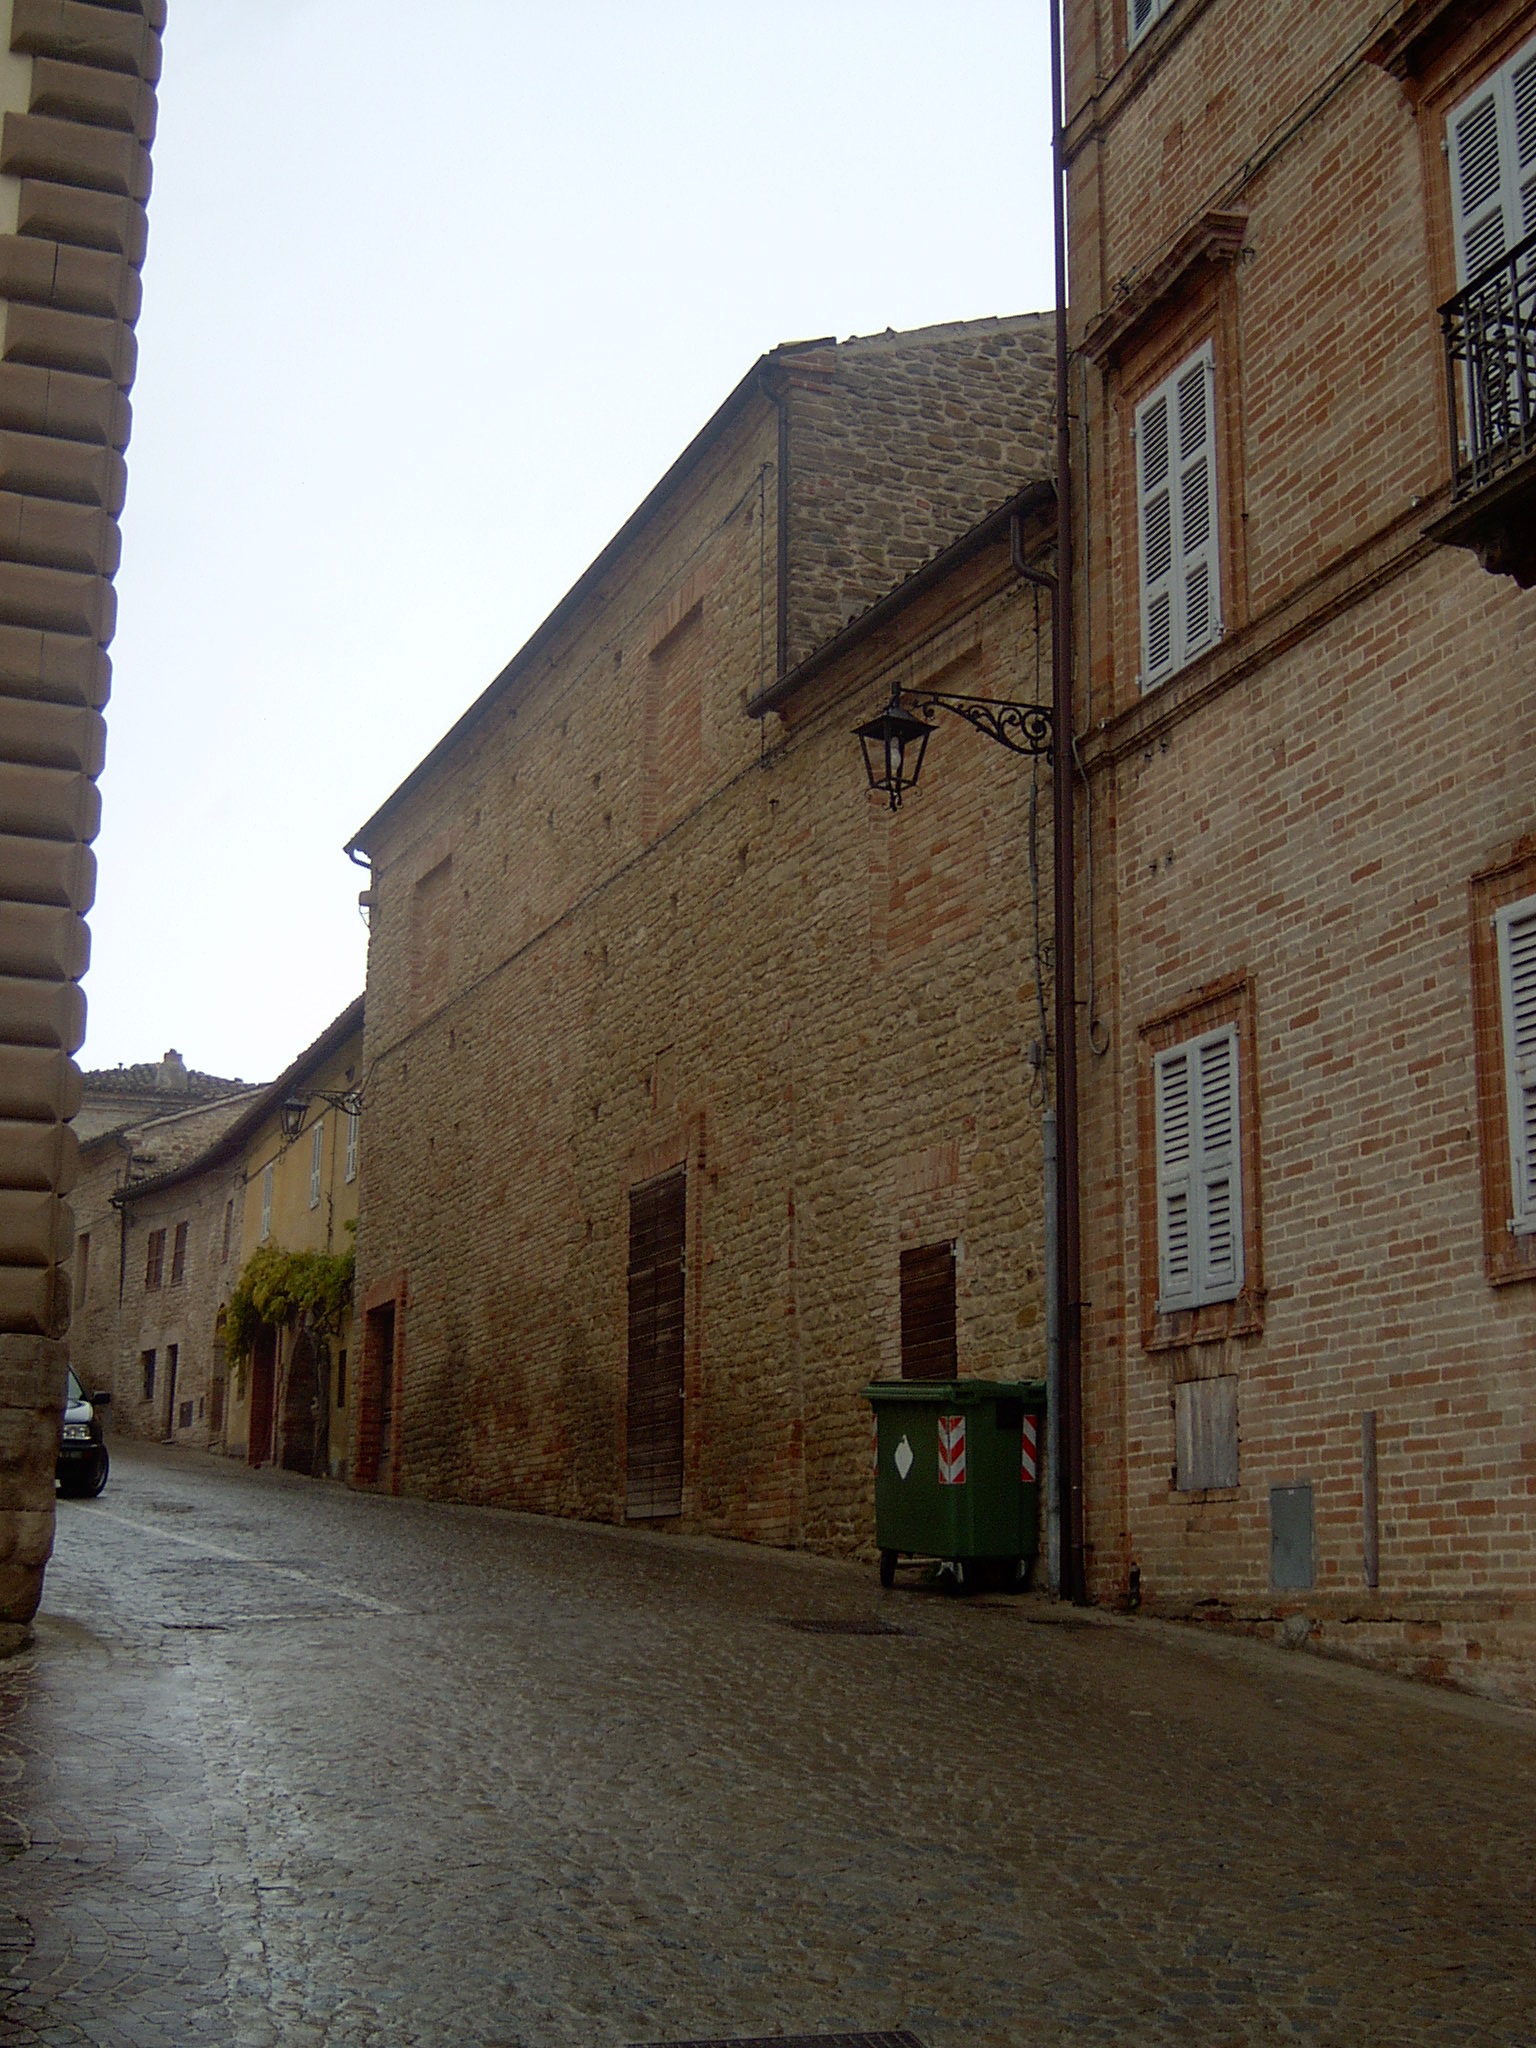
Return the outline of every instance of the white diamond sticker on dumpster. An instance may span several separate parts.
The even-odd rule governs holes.
[[[895,1450],[893,1460],[900,1478],[904,1481],[909,1474],[915,1461],[915,1457],[907,1437],[904,1433]]]

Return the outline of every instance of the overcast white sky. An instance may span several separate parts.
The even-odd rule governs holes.
[[[366,939],[344,843],[519,647],[759,354],[779,341],[1017,312],[1051,304],[1047,0],[779,0],[766,11],[734,0],[432,0],[173,0],[166,36],[129,473],[84,1067],[154,1058],[174,1044],[196,1068],[269,1079],[363,986]]]

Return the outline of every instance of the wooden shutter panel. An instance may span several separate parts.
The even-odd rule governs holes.
[[[1529,43],[1450,115],[1448,126],[1453,216],[1459,285],[1470,282],[1536,229],[1536,42]]]
[[[1201,1300],[1231,1299],[1241,1288],[1243,1268],[1237,1036],[1230,1028],[1198,1041],[1198,1180],[1200,1199],[1198,1293]]]
[[[900,1257],[901,1365],[903,1379],[947,1380],[957,1378],[957,1327],[954,1250],[952,1244],[906,1249]]]
[[[1465,284],[1506,253],[1503,160],[1500,142],[1499,97],[1496,78],[1453,114],[1449,122],[1453,212],[1459,283]]]
[[[1160,1310],[1193,1305],[1195,1268],[1192,1239],[1191,1169],[1193,1150],[1193,1133],[1189,1048],[1182,1047],[1158,1056],[1155,1071]]]
[[[1507,1076],[1512,1177],[1514,1194],[1512,1222],[1517,1229],[1536,1229],[1536,899],[1527,899],[1496,914]]]
[[[1134,45],[1158,14],[1158,0],[1130,0],[1129,17],[1129,42]]]
[[[1181,665],[1220,636],[1220,594],[1217,537],[1214,420],[1214,361],[1209,344],[1175,376],[1178,453],[1177,584],[1183,601],[1176,607],[1176,659]]]
[[[1536,231],[1536,43],[1514,59],[1510,77],[1509,100],[1517,193],[1515,211],[1519,240]]]
[[[1142,688],[1151,687],[1175,667],[1173,571],[1174,567],[1170,389],[1164,385],[1138,408],[1135,421],[1138,470],[1138,507],[1140,542],[1142,652]]]

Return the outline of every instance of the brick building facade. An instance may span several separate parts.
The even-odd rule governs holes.
[[[1049,689],[1049,618],[1010,563],[1009,512],[1037,553],[1049,528],[1050,469],[1050,323],[1032,317],[776,351],[755,368],[528,646],[354,841],[372,860],[366,1056],[368,1128],[358,1243],[365,1352],[353,1438],[353,1481],[601,1519],[642,1518],[780,1543],[852,1551],[872,1541],[867,1379],[901,1371],[904,1253],[929,1254],[960,1373],[1010,1375],[1044,1370],[1040,1093],[1027,1050],[1040,1040],[1046,953],[1029,877],[1049,876],[1049,780],[959,725],[937,737],[922,796],[894,815],[867,791],[851,728],[903,682],[1013,699]]]
[[[1093,828],[1091,961],[1081,938],[1087,1515],[1094,1592],[1239,1619],[1505,1690],[1529,1684],[1508,1660],[1536,1646],[1530,1590],[1536,1542],[1536,597],[1483,562],[1531,577],[1532,489],[1512,337],[1532,337],[1530,289],[1498,264],[1536,225],[1536,7],[1426,0],[1237,5],[1235,0],[1069,0],[1066,11],[1077,552],[1077,713]],[[1436,308],[1478,280],[1492,358],[1448,377]]]
[[[72,1057],[84,1038],[85,914],[91,906],[110,664],[130,409],[159,70],[164,0],[0,0],[0,1472],[0,1653],[19,1644],[36,1609],[53,1534],[55,1456],[64,1395],[73,1221],[66,1201],[78,1166],[69,1120],[80,1104],[80,1077]]]

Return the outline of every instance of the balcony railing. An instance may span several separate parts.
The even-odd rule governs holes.
[[[1475,278],[1440,310],[1446,359],[1450,436],[1455,466],[1454,497],[1459,501],[1491,484],[1536,451],[1536,236],[1535,232]]]

